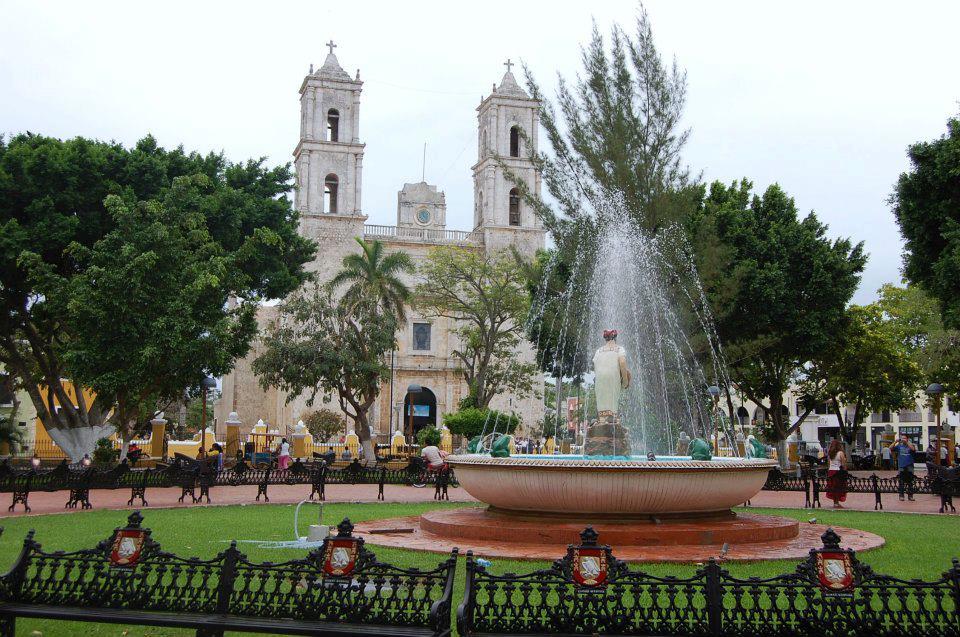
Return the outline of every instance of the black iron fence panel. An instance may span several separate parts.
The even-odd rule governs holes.
[[[279,563],[253,563],[233,544],[213,559],[183,558],[164,551],[142,524],[143,517],[136,511],[129,516],[127,525],[93,548],[72,552],[45,552],[31,531],[12,570],[0,577],[0,624],[25,611],[25,607],[44,607],[44,615],[95,622],[101,609],[121,612],[112,618],[151,623],[151,613],[172,613],[206,617],[203,622],[226,622],[232,626],[244,626],[244,620],[274,619],[289,622],[318,622],[422,628],[424,634],[445,635],[449,632],[457,551],[432,569],[403,568],[378,561],[373,553],[365,548],[363,539],[353,535],[353,526],[346,518],[321,546],[300,559]],[[303,624],[297,631],[306,634]],[[13,624],[3,623],[4,631]]]
[[[857,560],[854,550],[840,548],[840,538],[830,529],[822,536],[823,546],[814,550],[793,572],[769,578],[737,578],[712,559],[688,578],[659,577],[629,567],[615,558],[610,547],[597,544],[597,535],[590,527],[581,534],[581,544],[568,548],[567,555],[549,568],[522,574],[492,574],[468,553],[466,590],[457,617],[460,634],[670,635],[836,637],[852,635],[950,637],[960,636],[960,564],[955,559],[952,568],[933,581],[907,580],[877,574]]]

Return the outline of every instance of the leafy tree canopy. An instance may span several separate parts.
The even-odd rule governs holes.
[[[729,257],[702,211],[703,187],[682,161],[682,153],[690,131],[681,125],[687,90],[686,73],[675,63],[666,62],[656,47],[649,19],[642,6],[632,33],[615,24],[606,39],[595,25],[590,41],[581,51],[583,70],[572,83],[561,77],[555,100],[548,100],[528,71],[527,82],[533,97],[542,101],[541,120],[551,153],[543,152],[532,156],[556,205],[552,206],[529,190],[521,179],[513,180],[551,233],[555,246],[529,271],[534,313],[528,329],[541,369],[554,375],[577,378],[589,369],[588,354],[580,341],[587,322],[585,301],[593,272],[596,238],[602,228],[625,217],[633,226],[652,236],[670,230],[668,261],[675,263],[677,298],[694,299],[696,306],[676,308],[693,327],[701,310],[699,278],[703,281],[715,315],[727,309],[738,281],[727,268]],[[713,355],[713,346],[695,339],[692,344],[699,356]],[[687,265],[694,260],[700,276]]]
[[[353,421],[367,462],[375,458],[368,415],[390,370],[385,363],[385,356],[396,347],[396,337],[410,293],[400,277],[413,271],[413,264],[406,253],[396,252],[386,256],[382,242],[357,239],[362,251],[344,257],[341,271],[323,286],[313,282],[279,306],[279,318],[271,325],[265,341],[265,351],[254,361],[253,368],[264,388],[278,386],[287,392],[287,403],[304,393],[308,396],[307,405],[311,406],[320,392],[327,400],[336,395],[342,411]]]
[[[427,316],[441,317],[455,321],[453,330],[462,344],[451,353],[460,361],[474,406],[486,408],[494,396],[503,391],[511,391],[520,396],[527,395],[532,391],[536,366],[518,359],[518,351],[529,306],[524,277],[514,260],[504,254],[488,255],[453,247],[441,247],[431,250],[427,260],[420,268],[422,282],[416,287],[415,306]]]
[[[902,339],[900,326],[885,317],[879,302],[865,306],[852,306],[848,308],[845,320],[833,346],[821,352],[808,367],[800,387],[817,400],[827,399],[840,424],[842,438],[849,444],[855,443],[858,429],[870,413],[897,409],[915,404],[916,396],[922,382],[921,370]]]
[[[812,212],[800,219],[793,200],[776,185],[771,186],[761,195],[751,194],[751,184],[745,180],[726,186],[718,182],[711,185],[704,206],[704,215],[710,218],[720,240],[731,252],[731,263],[740,285],[730,304],[730,312],[717,320],[718,334],[726,349],[731,377],[740,391],[763,408],[772,427],[769,433],[773,441],[785,440],[789,427],[782,412],[782,397],[805,363],[816,358],[832,346],[845,320],[845,308],[856,289],[866,258],[861,244],[854,245],[847,239],[829,240],[826,235],[827,228]]]
[[[328,440],[332,437],[346,431],[346,424],[344,418],[338,413],[329,409],[321,408],[302,415],[302,419],[309,432],[313,436],[314,442],[323,442]]]
[[[314,245],[297,233],[297,217],[286,196],[293,178],[288,167],[266,168],[262,160],[231,164],[220,154],[202,155],[160,148],[152,137],[143,138],[134,148],[77,138],[66,141],[25,133],[0,145],[0,362],[22,379],[47,429],[92,427],[104,423],[111,410],[122,419],[135,412],[156,408],[149,402],[166,397],[168,381],[196,385],[203,374],[227,371],[232,360],[246,352],[252,312],[258,300],[284,296],[304,279],[302,265],[312,257]],[[72,405],[59,379],[72,377],[98,393],[92,404]],[[226,309],[228,296],[239,298],[241,309]],[[57,411],[48,408],[54,398],[63,406]],[[122,391],[126,405],[116,411]],[[39,386],[49,388],[41,397]]]
[[[923,386],[936,382],[943,385],[947,394],[955,398],[960,397],[960,330],[945,327],[942,322],[939,303],[919,286],[913,285],[902,287],[886,284],[879,291],[880,296],[877,303],[887,320],[887,327],[904,346],[923,373]]]
[[[912,168],[899,177],[890,201],[905,242],[904,259],[904,273],[908,281],[924,288],[941,304],[945,326],[960,329],[960,116],[948,119],[946,133],[937,140],[913,144],[907,151]]]

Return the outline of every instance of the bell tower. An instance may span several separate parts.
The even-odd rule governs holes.
[[[506,175],[500,162],[524,182],[529,191],[539,196],[541,187],[540,176],[530,157],[537,152],[540,102],[530,97],[518,83],[511,70],[513,63],[508,59],[504,64],[507,69],[500,82],[478,106],[478,162],[473,166],[475,213],[475,230],[483,231],[486,248],[495,250],[514,245],[527,255],[544,246],[544,232],[541,222],[529,205],[524,202],[519,189]]]
[[[312,65],[300,88],[301,117],[300,140],[294,151],[297,184],[295,206],[302,216],[323,214],[355,216],[362,215],[361,199],[362,163],[364,145],[359,140],[359,108],[362,83],[358,74],[353,80],[341,67],[333,50],[337,45],[331,40],[327,45],[329,52],[323,65],[315,72]]]

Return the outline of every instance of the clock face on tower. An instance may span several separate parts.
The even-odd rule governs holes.
[[[421,209],[416,212],[416,219],[419,223],[424,224],[429,224],[431,217],[430,211],[424,208]]]

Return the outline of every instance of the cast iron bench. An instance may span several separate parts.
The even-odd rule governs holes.
[[[375,555],[365,548],[363,539],[352,536],[353,525],[346,519],[338,525],[338,532],[304,558],[278,563],[253,563],[233,545],[212,559],[183,558],[161,550],[138,511],[129,516],[128,523],[94,548],[71,552],[45,552],[30,531],[13,569],[0,577],[0,636],[14,637],[16,617],[144,625],[194,629],[198,637],[221,636],[225,630],[281,634],[322,635],[370,634],[402,637],[425,636],[446,637],[450,632],[450,618],[457,551],[432,570],[405,569],[376,561]]]
[[[955,559],[951,568],[935,581],[905,580],[873,573],[870,567],[859,563],[853,550],[840,548],[840,538],[829,528],[822,536],[822,548],[811,550],[808,558],[799,564],[794,572],[767,578],[737,578],[712,559],[688,577],[657,576],[633,569],[614,557],[610,547],[598,544],[598,534],[588,527],[581,535],[581,544],[568,547],[567,554],[550,568],[519,574],[494,575],[467,554],[467,579],[464,599],[457,611],[458,632],[463,637],[475,635],[661,635],[838,637],[842,636],[899,637],[913,635],[925,637],[954,637],[960,634],[960,563]]]

